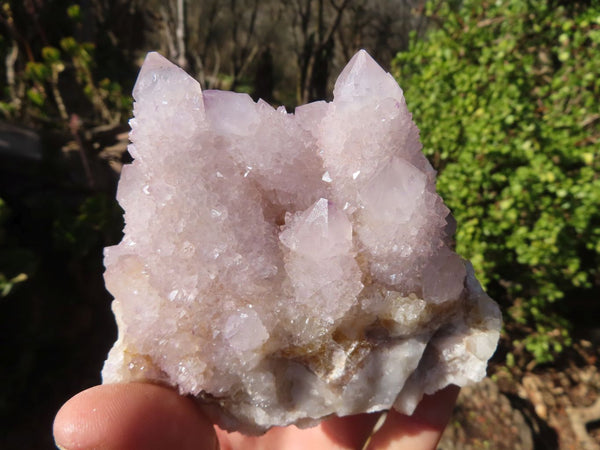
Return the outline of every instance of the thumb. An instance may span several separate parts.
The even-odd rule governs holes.
[[[59,411],[55,419],[53,429],[55,441],[58,447],[69,450],[98,448],[114,450],[125,449],[218,449],[217,439],[213,426],[199,410],[191,399],[179,396],[176,392],[161,386],[139,383],[96,386],[78,394],[67,402]]]

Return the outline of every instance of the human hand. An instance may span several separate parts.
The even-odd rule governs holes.
[[[273,428],[261,437],[250,437],[237,433],[228,433],[213,425],[199,410],[193,400],[180,396],[170,389],[152,384],[130,383],[97,386],[77,394],[60,409],[54,421],[54,437],[58,447],[69,450],[80,449],[134,450],[139,449],[221,449],[225,450],[278,449],[290,450],[299,449],[362,449],[381,414],[375,413],[328,419],[314,428],[300,429],[294,426]],[[390,410],[383,426],[372,436],[368,449],[434,449],[450,417],[459,389],[455,386],[451,386],[433,395],[425,397],[413,415],[409,417]]]

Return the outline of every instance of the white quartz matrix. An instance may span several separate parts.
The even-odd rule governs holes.
[[[333,102],[315,102],[296,108],[294,115],[240,93],[202,90],[197,81],[155,52],[147,56],[134,89],[135,106],[129,150],[135,162],[123,168],[117,197],[126,214],[123,242],[105,250],[105,284],[114,297],[113,308],[120,333],[102,372],[104,383],[150,381],[176,387],[182,395],[193,394],[205,412],[223,428],[257,435],[276,425],[310,426],[327,416],[395,409],[410,415],[421,398],[450,384],[464,385],[481,379],[499,338],[501,316],[497,305],[483,292],[469,264],[452,251],[453,218],[435,189],[435,172],[422,153],[418,130],[413,122],[400,87],[365,51],[358,51],[336,81]]]

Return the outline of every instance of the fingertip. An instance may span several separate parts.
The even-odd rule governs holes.
[[[361,448],[372,432],[375,425],[380,417],[380,413],[373,413],[369,414],[362,414],[340,417],[333,417],[321,423],[320,427],[325,435],[327,435],[336,448]]]
[[[91,448],[97,434],[93,429],[99,422],[91,417],[98,411],[96,407],[90,408],[92,404],[97,402],[89,401],[93,395],[93,391],[98,387],[95,387],[79,393],[65,403],[56,414],[53,425],[53,432],[55,443],[59,448],[64,449]]]
[[[111,449],[160,449],[167,448],[190,449],[218,449],[216,436],[213,426],[201,413],[192,400],[179,396],[176,392],[161,386],[139,383],[96,386],[80,393],[72,398],[60,409],[55,418],[53,429],[56,446],[69,450],[98,448]]]
[[[383,426],[372,438],[368,449],[404,449],[408,450],[417,449],[435,449],[451,416],[460,388],[452,385],[431,395],[425,395],[415,411],[410,417],[394,410],[390,410]]]
[[[445,388],[431,395],[425,395],[414,413],[411,417],[425,426],[439,430],[444,430],[452,414],[460,389],[457,385],[450,385]]]

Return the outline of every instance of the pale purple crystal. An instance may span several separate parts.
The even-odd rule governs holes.
[[[202,407],[221,427],[259,434],[274,425],[308,426],[329,415],[344,415],[395,408],[410,415],[424,393],[432,393],[452,383],[461,385],[480,380],[497,343],[501,321],[498,306],[482,291],[470,265],[450,249],[453,219],[435,190],[435,172],[421,152],[418,133],[398,84],[362,50],[353,57],[336,82],[333,102],[308,103],[291,114],[243,94],[201,90],[197,81],[156,53],[148,54],[134,89],[135,106],[129,150],[135,161],[123,169],[117,197],[125,212],[125,236],[119,245],[105,249],[106,285],[115,298],[113,306],[120,334],[103,368],[103,382],[149,381],[173,385],[181,393],[197,396]]]

